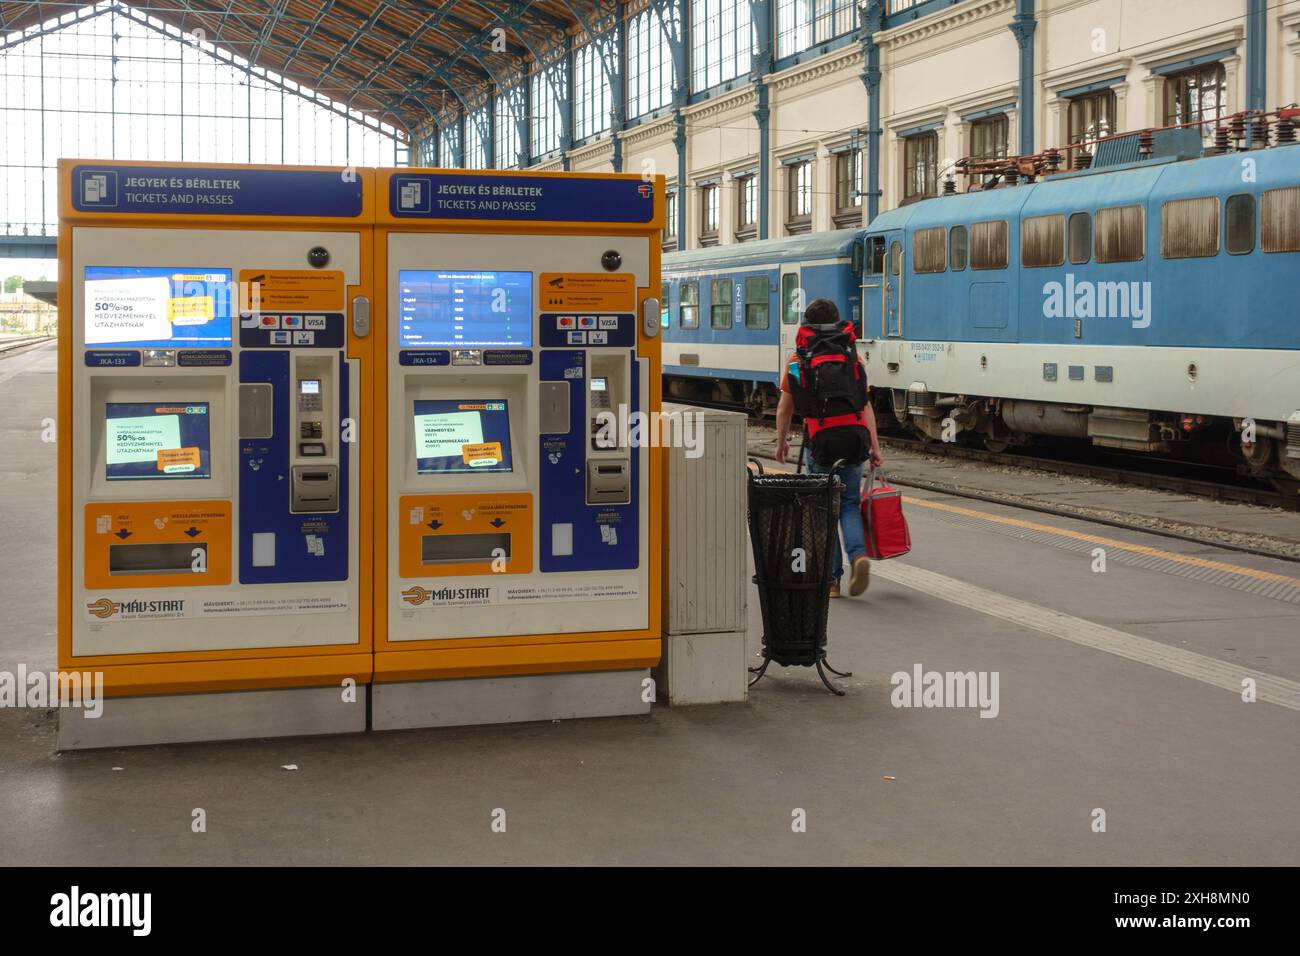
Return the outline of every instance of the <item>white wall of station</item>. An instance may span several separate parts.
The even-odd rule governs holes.
[[[1035,45],[1035,150],[1069,144],[1068,99],[1059,94],[1103,83],[1114,92],[1116,132],[1164,125],[1163,68],[1236,49],[1220,59],[1226,78],[1226,113],[1246,108],[1247,0],[1038,0]],[[953,161],[971,153],[969,116],[990,111],[1005,112],[1010,154],[1019,153],[1019,48],[1010,28],[1016,12],[1016,0],[970,0],[876,35],[881,61],[881,210],[897,207],[903,196],[903,145],[898,133],[937,125],[940,178]],[[786,236],[786,160],[812,155],[812,230],[835,229],[835,151],[852,142],[866,148],[868,107],[863,48],[855,43],[763,78],[769,85],[771,165],[768,236]],[[699,247],[701,184],[720,186],[718,242],[735,242],[735,177],[758,166],[759,137],[754,88],[742,78],[732,91],[686,107],[687,233],[679,248]],[[1267,105],[1271,109],[1300,101],[1300,0],[1272,0],[1267,6]],[[672,191],[679,171],[671,110],[623,132],[624,170],[664,173]],[[569,153],[573,170],[612,171],[612,143],[606,138]]]

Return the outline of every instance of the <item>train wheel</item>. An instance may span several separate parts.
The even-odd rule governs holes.
[[[987,450],[996,454],[1000,454],[1006,451],[1010,445],[1010,441],[984,437],[983,442],[984,446]]]

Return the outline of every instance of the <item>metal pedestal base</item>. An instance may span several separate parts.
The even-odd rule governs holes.
[[[372,685],[371,727],[376,731],[647,714],[652,708],[646,692],[649,668],[630,670],[453,679],[411,682],[382,682]]]
[[[779,666],[815,666],[824,685],[833,693],[838,696],[845,696],[846,692],[839,689],[832,685],[826,675],[825,669],[840,677],[851,677],[853,672],[840,672],[831,666],[824,655],[811,665],[807,664],[793,665],[782,664]],[[751,687],[763,677],[769,665],[772,661],[771,657],[764,655],[762,664],[756,668],[748,668],[749,672],[756,675],[748,682]]]
[[[82,710],[59,709],[58,747],[60,751],[180,743],[365,732],[367,686],[359,685],[348,695],[338,686],[106,698],[101,717],[89,719]]]

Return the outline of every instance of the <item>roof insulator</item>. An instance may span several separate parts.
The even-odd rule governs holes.
[[[1279,119],[1275,128],[1275,141],[1277,145],[1288,145],[1296,142],[1296,131],[1292,121],[1283,114]]]
[[[1230,123],[1231,137],[1234,142],[1236,149],[1240,150],[1244,148],[1245,132],[1245,119],[1239,112],[1232,117]]]
[[[1266,149],[1269,144],[1270,125],[1268,119],[1263,116],[1258,116],[1252,122],[1251,130],[1252,146],[1253,149]]]

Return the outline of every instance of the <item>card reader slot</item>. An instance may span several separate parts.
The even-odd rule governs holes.
[[[202,551],[206,560],[207,545],[203,543],[173,543],[169,544],[118,544],[109,546],[109,574],[114,575],[194,573],[195,550]],[[207,567],[205,561],[199,567]]]
[[[421,563],[426,564],[490,562],[501,556],[493,553],[500,548],[507,560],[511,555],[511,534],[506,532],[470,534],[445,534],[423,535],[421,542]]]

